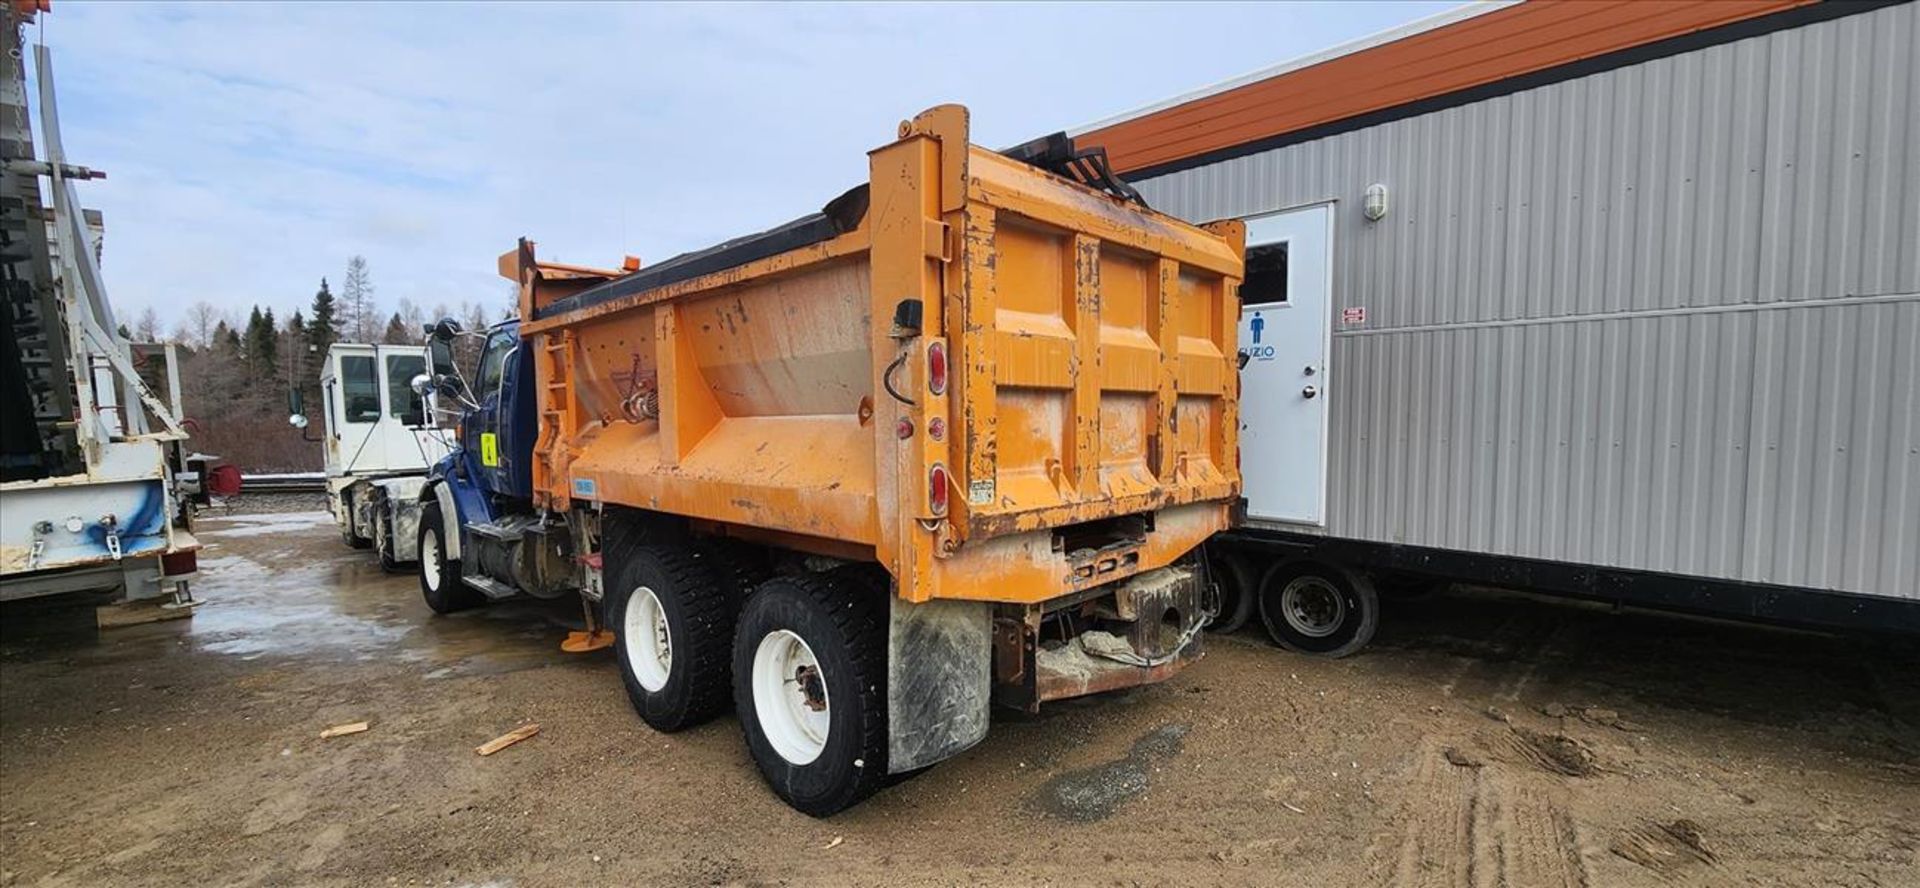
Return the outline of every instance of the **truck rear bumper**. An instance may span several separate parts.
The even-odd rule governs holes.
[[[1201,627],[1209,611],[1208,583],[1198,566],[1172,566],[1142,573],[1113,587],[1107,595],[1086,601],[1070,601],[1048,609],[1003,607],[995,620],[994,655],[996,703],[1036,712],[1040,703],[1161,682],[1204,656]],[[1076,632],[1069,637],[1059,637],[1059,626]]]
[[[1058,651],[1043,651],[1037,658],[1035,697],[1037,702],[1064,699],[1156,683],[1167,679],[1204,656],[1204,647],[1197,634],[1172,657],[1153,665],[1140,665],[1122,662],[1087,653],[1077,645],[1070,645]]]

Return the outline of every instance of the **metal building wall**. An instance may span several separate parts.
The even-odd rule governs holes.
[[[1757,37],[1138,182],[1153,206],[1197,221],[1253,214],[1335,200],[1334,308],[1367,307],[1365,326],[1334,328],[1328,534],[1343,537],[1920,599],[1920,66],[1920,4],[1910,3]],[[1390,187],[1391,213],[1377,224],[1362,220],[1358,199],[1374,181]]]

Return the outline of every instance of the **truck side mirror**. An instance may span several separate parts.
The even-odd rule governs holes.
[[[307,433],[309,422],[303,407],[303,396],[298,387],[289,388],[288,397],[289,415],[288,420],[290,426],[301,431],[303,440],[311,442],[318,442],[323,439],[313,437]]]
[[[428,347],[431,373],[434,377],[455,376],[457,372],[453,353],[451,336],[444,338],[437,335],[428,341]]]

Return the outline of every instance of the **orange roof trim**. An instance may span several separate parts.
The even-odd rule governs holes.
[[[1102,126],[1075,136],[1080,146],[1104,146],[1116,172],[1136,171],[1491,83],[1646,44],[1819,2],[1815,0],[1533,0],[1456,20],[1445,25]]]

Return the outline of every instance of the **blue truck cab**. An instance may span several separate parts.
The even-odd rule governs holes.
[[[437,379],[441,416],[451,402],[458,404],[456,440],[449,454],[431,467],[421,495],[424,509],[420,529],[422,593],[432,610],[444,613],[523,593],[544,598],[561,596],[572,590],[570,570],[554,570],[556,556],[563,565],[570,552],[564,534],[556,534],[549,545],[531,499],[533,448],[538,432],[533,360],[520,339],[518,319],[490,326],[476,363],[464,379]],[[449,341],[434,343],[436,371],[451,368]]]

